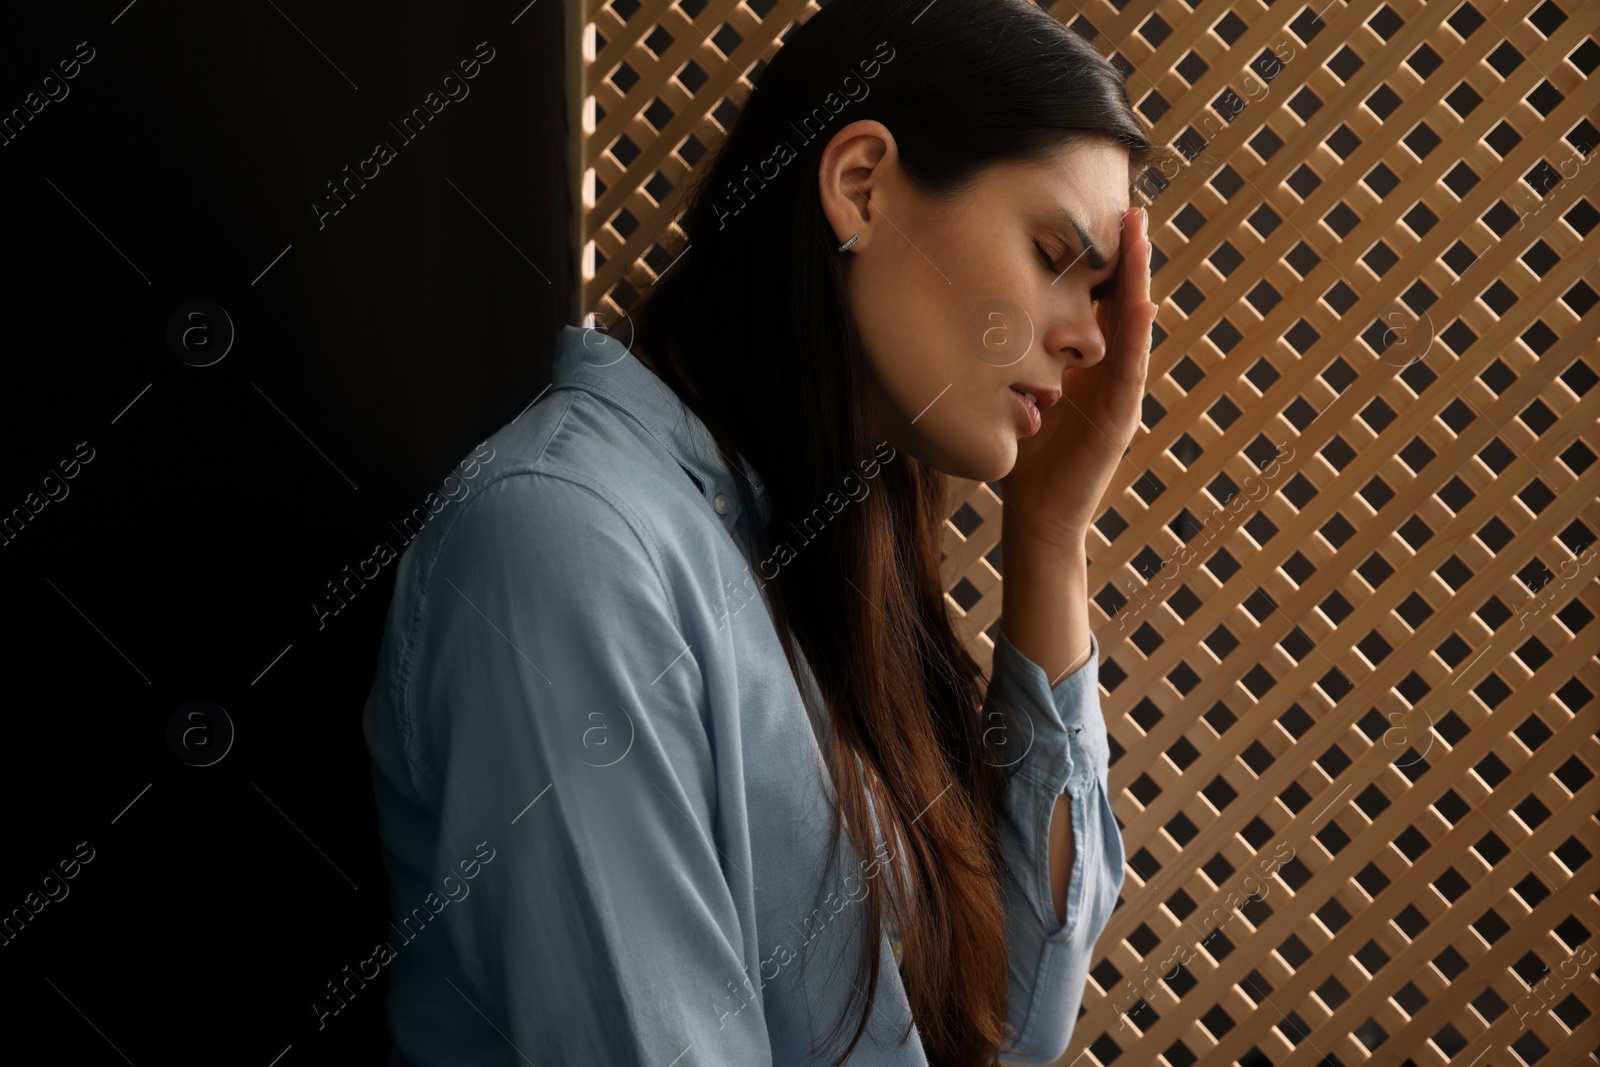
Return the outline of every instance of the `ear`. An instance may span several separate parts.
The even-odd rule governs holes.
[[[865,251],[872,241],[878,217],[872,206],[883,199],[885,187],[884,177],[897,162],[897,147],[887,127],[875,120],[859,120],[843,127],[834,134],[822,151],[818,171],[819,193],[823,212],[833,230],[837,244],[843,244],[856,234],[860,235],[853,251]]]

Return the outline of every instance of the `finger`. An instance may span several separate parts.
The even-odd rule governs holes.
[[[1124,212],[1119,224],[1119,256],[1114,283],[1107,295],[1096,303],[1094,310],[1095,320],[1105,344],[1105,359],[1116,359],[1121,343],[1120,338],[1123,331],[1123,319],[1126,302],[1124,297],[1126,265],[1131,231],[1128,212]]]
[[[1156,309],[1149,299],[1149,278],[1150,244],[1144,232],[1143,208],[1130,208],[1123,218],[1123,254],[1119,264],[1115,308],[1116,334],[1115,338],[1116,358],[1125,363],[1138,363],[1147,358],[1152,326]]]
[[[1125,314],[1149,299],[1151,247],[1147,235],[1147,212],[1142,208],[1130,208],[1124,219],[1124,252],[1119,273],[1119,294],[1122,308]]]
[[[1120,252],[1114,284],[1107,300],[1110,331],[1107,335],[1108,347],[1107,358],[1122,359],[1128,333],[1127,313],[1131,302],[1130,275],[1135,268],[1137,253],[1137,225],[1131,209],[1123,214],[1121,222]]]
[[[1150,300],[1150,267],[1153,249],[1148,237],[1148,209],[1141,207],[1139,211],[1139,242],[1141,247],[1140,262],[1137,279],[1139,298],[1146,301]]]
[[[1153,251],[1153,247],[1148,238],[1148,209],[1140,207],[1140,225],[1141,263],[1139,271],[1139,302],[1144,313],[1141,348],[1145,362],[1148,362],[1154,325],[1160,306],[1151,299],[1151,273],[1150,268]]]

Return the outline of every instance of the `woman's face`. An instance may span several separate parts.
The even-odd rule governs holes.
[[[1126,150],[1106,140],[1081,140],[1062,147],[1044,164],[1000,164],[990,167],[958,201],[939,204],[914,188],[901,165],[892,135],[883,124],[865,119],[843,128],[828,142],[819,169],[822,205],[840,244],[859,232],[847,266],[847,292],[871,367],[870,406],[876,436],[953,476],[990,481],[1006,476],[1016,459],[1018,439],[1034,432],[1039,420],[1017,390],[1031,391],[1045,408],[1060,391],[1064,371],[1093,365],[1105,355],[1105,341],[1095,315],[1095,302],[1110,291],[1118,260],[1122,214],[1128,209],[1129,158]]]

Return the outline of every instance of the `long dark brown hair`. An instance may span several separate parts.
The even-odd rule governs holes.
[[[1128,150],[1134,173],[1164,157],[1130,106],[1121,73],[1080,36],[1028,0],[832,0],[789,35],[686,197],[682,240],[665,250],[673,265],[628,308],[634,345],[710,430],[735,471],[744,456],[764,481],[774,513],[750,561],[770,559],[773,545],[822,509],[821,533],[789,556],[764,588],[790,667],[800,679],[797,645],[826,705],[811,712],[833,732],[825,753],[835,795],[830,856],[836,853],[843,816],[858,855],[872,857],[875,814],[896,871],[905,863],[910,883],[882,877],[864,899],[865,942],[855,984],[867,997],[852,1036],[834,1064],[849,1056],[865,1030],[877,984],[885,913],[893,915],[905,948],[902,974],[926,1055],[938,1067],[993,1064],[1007,1040],[1008,977],[998,813],[1007,783],[1004,755],[985,744],[981,710],[989,679],[951,627],[940,569],[946,476],[906,454],[881,463],[875,489],[835,514],[821,504],[875,455],[865,401],[868,366],[846,296],[844,262],[820,205],[817,178],[821,150],[835,129],[863,117],[879,120],[893,132],[909,179],[927,196],[955,198],[991,163],[1041,160],[1073,138],[1102,138]],[[754,514],[750,488],[740,483],[746,514]],[[833,1044],[849,1013],[827,1037]]]

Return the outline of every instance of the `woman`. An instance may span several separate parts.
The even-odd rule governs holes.
[[[1026,0],[834,0],[790,35],[691,195],[671,266],[616,334],[567,327],[557,344],[552,387],[491,439],[493,460],[414,540],[401,561],[366,722],[394,914],[387,1016],[399,1064],[705,1065],[1053,1063],[1068,1046],[1093,949],[1122,885],[1123,843],[1106,794],[1108,749],[1086,602],[1085,535],[1138,420],[1153,320],[1144,211],[1128,208],[1134,176],[1166,155],[1146,138],[1114,66]],[[1002,484],[1003,609],[988,677],[951,627],[939,571],[949,475]]]

